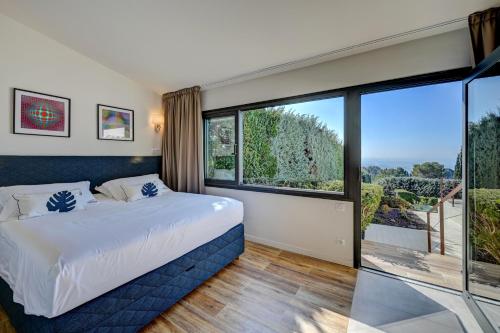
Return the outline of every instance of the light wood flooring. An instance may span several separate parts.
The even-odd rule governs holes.
[[[357,273],[354,269],[246,241],[246,251],[242,256],[157,318],[143,329],[142,333],[191,332],[308,332],[314,333],[346,332]],[[0,309],[0,333],[3,325],[7,327],[8,320]]]

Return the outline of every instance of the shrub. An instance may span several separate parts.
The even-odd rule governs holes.
[[[396,189],[395,192],[397,196],[398,197],[412,204],[416,203],[418,200],[418,196],[415,194],[406,190],[402,189]]]
[[[383,188],[376,184],[370,184],[362,183],[361,190],[361,225],[362,231],[365,231],[373,219],[378,208],[379,208],[383,193]]]
[[[500,262],[500,189],[470,189],[469,204],[470,210],[469,215],[471,227],[471,237],[473,244],[472,248],[474,252],[473,257],[480,257],[489,256],[495,264]]]
[[[413,193],[418,196],[433,197],[440,197],[440,179],[431,179],[415,177],[389,177],[378,180],[377,183],[383,187],[385,195],[394,195],[396,189],[402,189]],[[448,193],[454,188],[462,182],[460,180],[452,179],[445,179],[443,182],[443,196]],[[460,191],[456,197],[460,197],[461,193]]]
[[[430,197],[420,196],[418,197],[418,201],[421,205],[422,204],[433,206],[438,203],[438,200],[440,200],[436,197]]]
[[[230,170],[235,168],[235,160],[234,156],[229,155],[227,156],[215,156],[214,159],[215,160],[214,164],[214,168],[217,169],[223,169]]]
[[[383,196],[381,200],[381,205],[386,205],[392,208],[400,208],[398,209],[404,208],[408,209],[412,206],[410,203],[403,199],[399,197],[391,196]]]

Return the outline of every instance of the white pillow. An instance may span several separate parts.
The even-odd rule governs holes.
[[[82,182],[68,183],[42,184],[43,185],[21,185],[5,187],[0,187],[0,206],[2,207],[0,210],[0,222],[10,219],[19,217],[19,211],[17,203],[13,196],[15,194],[25,194],[48,193],[52,193],[64,190],[78,189],[82,192],[82,196],[85,202],[96,202],[96,200],[90,191],[90,181],[80,181]]]
[[[160,179],[155,181],[147,181],[143,183],[131,184],[126,183],[121,185],[121,187],[126,197],[126,201],[130,202],[142,199],[154,197],[161,195],[169,190]]]
[[[26,194],[14,194],[13,197],[17,202],[19,213],[18,217],[20,220],[50,214],[71,212],[84,209],[87,203],[82,194],[82,190],[77,189],[71,190],[64,190],[52,193],[50,192],[46,193]]]
[[[134,177],[120,178],[109,181],[104,183],[100,186],[95,188],[100,192],[108,196],[111,195],[114,199],[119,200],[126,201],[127,199],[123,190],[121,187],[122,184],[139,184],[139,183],[143,184],[149,181],[160,181],[158,174],[151,174],[147,175],[139,176]]]

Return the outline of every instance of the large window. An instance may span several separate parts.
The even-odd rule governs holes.
[[[283,191],[322,192],[343,194],[344,190],[344,96],[317,96],[307,99],[293,99],[205,113],[205,176],[207,184],[223,184],[235,186],[245,189]]]

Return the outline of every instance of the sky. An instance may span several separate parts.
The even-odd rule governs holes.
[[[453,169],[457,155],[460,150],[462,139],[461,127],[462,115],[462,83],[458,81],[449,83],[437,84],[362,95],[362,162],[363,166],[376,165],[383,167],[394,167],[401,166],[410,171],[413,164],[431,161],[442,163],[445,167]],[[343,97],[288,105],[286,109],[293,109],[296,113],[317,115],[329,128],[335,130],[343,139]]]

